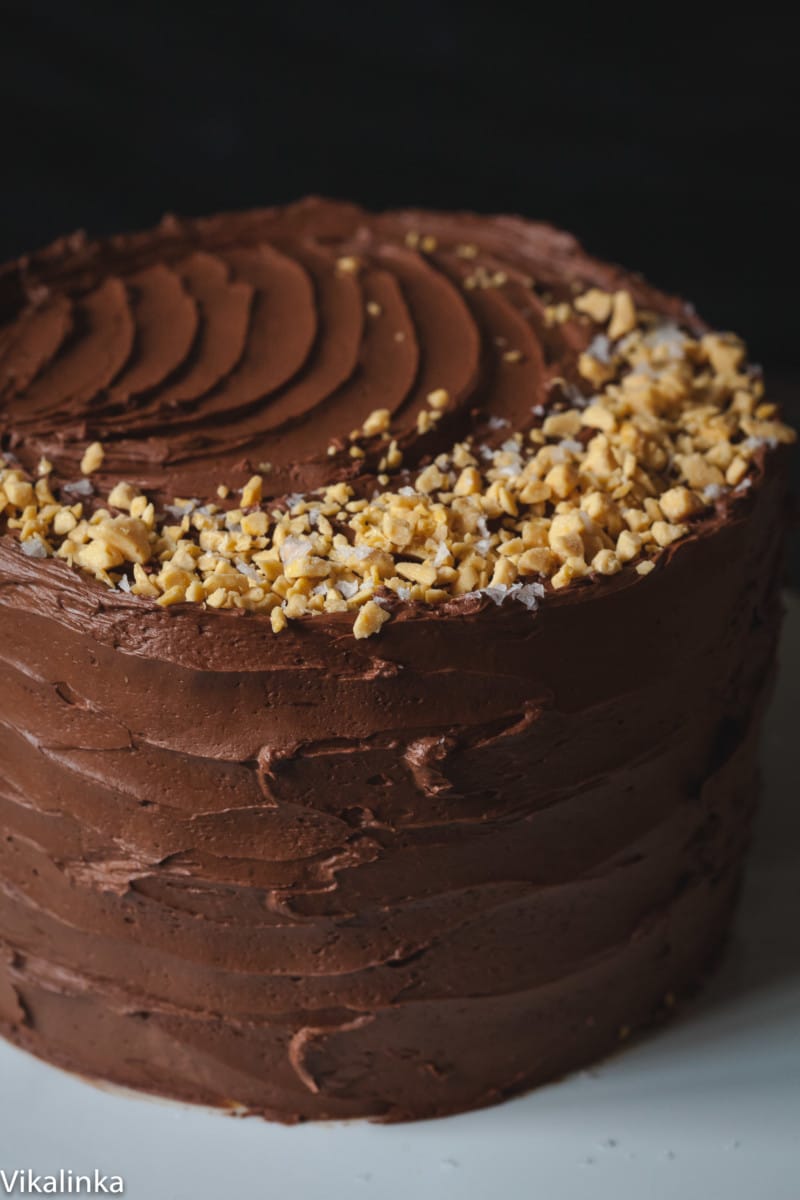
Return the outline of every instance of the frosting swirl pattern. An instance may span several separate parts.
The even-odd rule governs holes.
[[[219,481],[240,488],[264,461],[271,464],[265,495],[305,492],[333,481],[377,472],[378,446],[356,462],[347,456],[346,436],[378,408],[387,408],[409,466],[451,445],[483,420],[524,432],[534,424],[533,408],[548,403],[554,382],[563,378],[586,391],[576,361],[595,333],[588,322],[549,323],[547,310],[574,297],[573,284],[613,291],[625,285],[640,305],[671,316],[697,331],[703,328],[687,307],[583,253],[571,237],[525,221],[413,212],[375,217],[347,205],[310,201],[285,209],[193,222],[165,219],[157,233],[116,238],[102,245],[74,237],[5,270],[0,285],[0,315],[14,318],[0,341],[0,366],[7,447],[31,470],[44,455],[64,478],[76,477],[87,442],[102,441],[106,456],[96,480],[102,489],[124,478],[161,497],[206,496]],[[418,432],[417,420],[435,389],[445,389],[453,402],[444,419],[425,435]],[[521,352],[513,371],[503,356],[510,348]],[[365,265],[357,273],[340,266],[353,259]]]

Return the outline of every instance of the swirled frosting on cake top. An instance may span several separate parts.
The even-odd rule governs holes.
[[[749,486],[754,462],[770,446],[791,440],[737,337],[709,331],[686,305],[585,254],[569,235],[516,219],[406,212],[375,216],[348,205],[312,200],[286,208],[186,223],[167,218],[156,232],[94,243],[75,237],[6,269],[0,281],[0,403],[5,465],[0,475],[1,518],[26,555],[61,558],[105,584],[164,606],[191,602],[268,613],[273,630],[314,614],[353,612],[355,637],[370,636],[406,604],[447,604],[478,595],[535,606],[549,591],[628,570],[648,574],[668,547],[713,521]]]

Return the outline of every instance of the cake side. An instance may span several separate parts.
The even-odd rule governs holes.
[[[438,649],[421,661],[419,633],[400,621],[347,652],[348,677],[320,669],[305,632],[321,630],[324,618],[265,641],[247,671],[215,674],[116,649],[111,627],[102,639],[72,630],[48,646],[49,619],[4,604],[0,624],[8,677],[8,708],[3,721],[4,823],[11,834],[2,847],[5,1031],[21,1044],[82,1072],[207,1103],[235,1102],[282,1119],[369,1114],[384,1119],[437,1114],[486,1102],[605,1052],[691,987],[723,934],[737,886],[755,792],[755,733],[770,674],[777,618],[773,579],[775,492],[761,489],[756,509],[707,548],[690,542],[642,587],[611,587],[603,601],[560,597],[537,612],[491,606],[424,639]],[[441,685],[442,660],[457,664],[458,687]],[[632,643],[630,629],[641,624],[653,632],[645,644]]]
[[[785,508],[784,433],[732,338],[704,342],[706,330],[680,303],[584,256],[570,238],[520,221],[416,214],[371,218],[355,209],[319,203],[183,226],[106,247],[64,247],[8,274],[9,290],[47,280],[35,312],[65,293],[84,305],[112,272],[155,271],[201,249],[235,261],[235,247],[303,241],[304,262],[325,257],[328,279],[361,288],[362,331],[385,315],[367,311],[372,254],[389,263],[418,349],[413,372],[363,348],[331,443],[322,401],[306,422],[296,406],[327,345],[318,338],[275,433],[243,398],[244,357],[224,382],[187,397],[186,381],[208,367],[209,332],[162,380],[144,374],[143,335],[120,368],[148,383],[139,393],[113,376],[89,396],[77,386],[81,325],[47,361],[38,345],[38,371],[73,364],[68,401],[21,375],[20,332],[0,334],[0,360],[18,364],[5,386],[7,534],[0,539],[0,649],[7,671],[0,719],[1,809],[8,834],[0,846],[0,1027],[25,1048],[84,1073],[187,1099],[238,1106],[283,1120],[364,1115],[392,1121],[483,1105],[593,1059],[671,1007],[694,984],[721,941],[736,894],[755,795],[755,747],[779,626],[778,582]],[[482,475],[478,498],[486,524],[473,586],[458,593],[443,557],[433,584],[357,571],[323,551],[337,582],[371,581],[368,600],[293,614],[274,637],[273,606],[164,601],[166,588],[139,589],[135,566],[156,581],[183,541],[242,532],[243,517],[266,510],[271,541],[284,519],[301,523],[285,537],[319,536],[320,488],[352,488],[340,507],[349,545],[370,545],[363,514],[403,488],[426,515],[444,508],[448,551],[464,566],[449,489],[470,468]],[[154,561],[122,560],[91,572],[79,552],[57,553],[80,522],[143,519]],[[636,409],[623,382],[638,370],[608,331],[631,298],[641,339],[659,329]],[[40,457],[55,509],[86,506],[40,557],[19,544],[49,537]],[[235,328],[243,276],[232,267],[213,328]],[[696,499],[674,521],[645,502],[680,487]],[[352,625],[370,601],[389,616],[375,637],[359,638]],[[232,528],[196,528],[220,483],[219,513],[240,512]],[[122,480],[142,494],[139,516],[105,502]],[[404,397],[394,408],[367,385],[380,364]],[[624,466],[625,424],[659,434]],[[519,525],[547,522],[545,544],[513,547]],[[252,505],[240,504],[268,444],[271,466]],[[226,580],[237,557],[274,548],[216,545]],[[170,535],[161,514],[181,496],[197,497]],[[377,544],[369,550],[424,567],[432,556],[423,542],[405,557]],[[540,283],[520,282],[521,303],[507,277],[536,260]],[[551,552],[548,570],[518,568],[525,552]],[[99,466],[82,475],[79,466],[93,440],[104,448]],[[694,430],[679,425],[690,405],[711,405]],[[364,422],[388,407],[389,429],[363,434]],[[599,406],[613,416],[614,429],[582,423]],[[616,554],[624,531],[640,539],[627,562]],[[432,465],[446,480],[429,492],[417,483]],[[556,517],[582,523],[549,541]],[[600,468],[599,435],[615,465],[606,477]],[[686,463],[660,461],[666,438]],[[637,510],[647,519],[637,532],[622,513]],[[422,304],[423,277],[442,304]],[[453,301],[452,260],[465,267]],[[518,513],[503,509],[500,486],[509,490]],[[123,285],[142,306],[146,284]],[[379,466],[394,441],[402,461]],[[282,262],[281,287],[301,286]],[[266,301],[250,299],[250,329]],[[91,371],[111,370],[93,349]],[[476,465],[452,462],[460,446]],[[669,395],[681,380],[693,397]]]

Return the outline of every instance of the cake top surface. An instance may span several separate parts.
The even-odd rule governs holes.
[[[190,603],[263,612],[278,633],[292,620],[317,614],[352,613],[356,638],[374,634],[400,607],[477,597],[536,606],[548,592],[628,571],[646,576],[671,546],[714,525],[747,493],[772,448],[792,440],[737,337],[710,331],[686,304],[585,253],[568,234],[520,219],[412,211],[374,215],[347,204],[312,199],[286,208],[184,222],[168,217],[154,232],[91,243],[79,235],[5,268],[0,277],[0,428],[6,460],[0,472],[0,522],[30,558],[57,558],[115,589],[163,606]]]

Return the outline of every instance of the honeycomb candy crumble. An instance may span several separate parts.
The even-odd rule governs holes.
[[[162,513],[128,481],[115,482],[103,506],[89,511],[78,497],[94,495],[89,479],[62,487],[60,500],[51,492],[53,464],[43,458],[33,481],[9,459],[0,471],[0,519],[30,558],[58,557],[111,587],[168,606],[185,602],[267,613],[276,635],[295,619],[322,613],[353,612],[356,639],[374,636],[392,615],[384,605],[390,598],[431,604],[480,592],[499,603],[512,597],[534,608],[548,584],[556,591],[588,576],[613,576],[628,566],[642,577],[653,570],[660,553],[691,532],[691,524],[727,493],[748,487],[752,460],[760,448],[794,441],[795,434],[764,401],[761,378],[746,366],[744,345],[732,335],[712,333],[695,339],[669,320],[638,312],[630,294],[590,288],[547,312],[547,322],[592,321],[598,330],[576,365],[594,394],[540,415],[540,423],[526,433],[513,432],[498,448],[465,439],[392,486],[388,471],[400,471],[403,462],[387,409],[376,409],[350,437],[350,458],[365,457],[359,439],[380,438],[379,490],[365,498],[344,482],[264,507],[262,474],[253,475],[237,496],[221,483],[215,494],[234,508],[179,498]],[[446,388],[437,388],[416,421],[421,434],[431,431],[452,403]],[[103,447],[95,441],[85,450],[80,469],[86,477],[103,465]],[[357,273],[361,263],[346,257],[337,264],[342,273]],[[457,253],[470,259],[473,248],[463,245]],[[504,361],[519,362],[519,352],[511,350]]]

